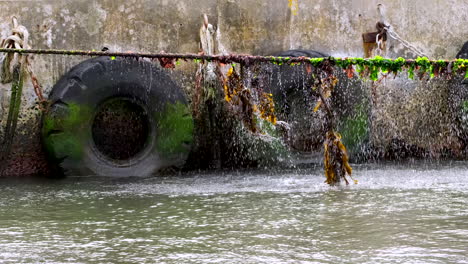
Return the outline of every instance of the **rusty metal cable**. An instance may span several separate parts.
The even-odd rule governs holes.
[[[184,54],[178,53],[149,53],[127,52],[108,52],[94,51],[72,50],[39,49],[31,49],[27,50],[23,49],[14,49],[0,48],[0,52],[7,53],[32,54],[42,54],[65,55],[94,56],[99,56],[145,58],[163,58],[174,59],[193,60],[216,61],[223,63],[239,63],[248,64],[254,62],[272,62],[276,59],[280,60],[285,58],[270,56],[258,56],[242,54],[218,55],[196,54],[192,54],[188,53]],[[300,57],[291,57],[284,63],[291,63],[306,62],[310,60],[310,58]]]
[[[233,63],[250,64],[256,62],[264,62],[292,64],[304,62],[305,63],[311,63],[311,59],[316,59],[318,58],[298,57],[287,57],[265,56],[259,56],[244,54],[216,55],[181,53],[151,53],[129,52],[111,52],[75,50],[42,49],[24,49],[4,48],[0,48],[0,53],[38,54],[88,56],[98,56],[119,57],[142,58],[156,58],[154,59],[162,58],[173,59],[192,60],[213,61],[217,61],[221,63]],[[339,60],[350,59],[350,58],[329,57],[325,57],[324,60],[334,64],[334,62]],[[415,60],[411,59],[407,59],[405,62],[406,65],[411,65],[415,63]],[[442,60],[448,62],[454,61],[456,60]],[[434,61],[430,60],[432,62],[436,62],[434,59]]]

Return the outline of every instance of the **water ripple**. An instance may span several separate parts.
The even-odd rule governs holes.
[[[105,179],[70,179],[58,182],[37,182],[3,181],[0,188],[0,263],[468,263],[468,170],[462,166],[442,166],[438,169],[419,167],[406,169],[395,166],[357,166],[356,175],[361,184],[344,187],[329,187],[324,184],[320,170],[304,172],[213,173],[175,177],[119,180]]]

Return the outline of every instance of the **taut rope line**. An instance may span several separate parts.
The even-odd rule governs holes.
[[[38,54],[64,55],[87,56],[129,57],[132,58],[164,58],[173,59],[215,61],[223,63],[236,63],[249,64],[255,62],[279,62],[289,64],[305,62],[311,62],[311,59],[316,59],[318,58],[298,57],[286,57],[264,56],[260,56],[241,54],[219,55],[214,55],[183,53],[150,53],[128,52],[109,52],[95,51],[73,50],[40,49],[24,49],[0,48],[0,53]],[[334,61],[350,59],[361,59],[363,58],[350,58],[346,57],[342,58],[338,57],[324,57],[324,61],[334,62]],[[415,59],[408,59],[404,61],[406,65],[411,65],[415,63]],[[449,60],[430,60],[430,62],[434,62],[443,61],[449,63],[457,60]],[[373,59],[364,59],[364,61]],[[353,63],[355,66],[357,63]]]

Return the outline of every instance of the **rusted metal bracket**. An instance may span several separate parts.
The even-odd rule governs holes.
[[[378,49],[382,51],[385,49],[387,38],[387,25],[382,22],[377,22],[376,27],[377,31],[375,32],[371,32],[363,33],[362,36],[364,47],[364,57],[367,58],[372,57],[372,52],[374,49]]]

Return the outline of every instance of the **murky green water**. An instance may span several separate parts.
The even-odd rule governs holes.
[[[49,181],[0,179],[0,263],[468,263],[468,167],[461,164],[436,165],[430,166],[367,166],[355,167],[356,176],[361,183],[348,187],[330,188],[324,184],[320,169],[300,172],[269,173],[265,172],[249,173],[204,174],[145,179],[71,178],[60,181]]]

